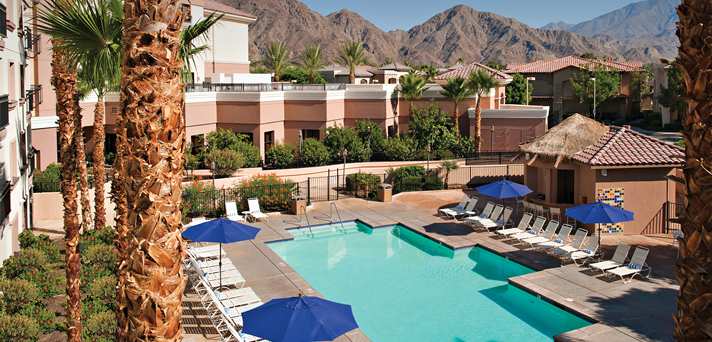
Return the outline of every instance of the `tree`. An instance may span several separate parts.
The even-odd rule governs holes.
[[[599,105],[613,96],[619,93],[621,80],[620,75],[616,72],[604,70],[606,69],[599,67],[592,70],[581,70],[573,75],[571,82],[575,95],[580,98],[580,102],[589,106],[589,108],[593,108],[594,98],[594,83],[593,78],[595,78],[595,103]]]
[[[383,148],[386,138],[383,131],[379,125],[375,122],[370,120],[358,120],[356,123],[355,130],[357,134],[367,149],[371,150],[373,154],[379,154],[383,152]]]
[[[525,76],[518,73],[512,74],[512,82],[506,86],[506,102],[512,104],[527,104],[531,100],[531,96],[533,92],[533,88],[531,84],[527,86],[527,80]]]
[[[211,165],[211,170],[216,177],[231,177],[237,170],[243,166],[244,160],[241,154],[235,151],[228,149],[211,150],[207,155],[207,160]]]
[[[481,99],[484,95],[489,93],[491,89],[497,86],[497,81],[489,72],[480,69],[473,72],[468,76],[467,82],[468,86],[477,96],[475,112],[475,129],[474,143],[477,152],[480,152],[481,148]]]
[[[434,65],[430,64],[425,64],[427,65],[421,65],[419,69],[427,83],[431,83],[434,82],[435,78],[438,74],[438,70]]]
[[[287,46],[285,42],[272,42],[268,48],[266,52],[265,56],[262,62],[264,66],[274,74],[274,79],[277,83],[281,81],[281,77],[284,71],[289,65],[289,55],[290,53]]]
[[[443,87],[441,94],[452,101],[454,106],[453,111],[453,120],[456,134],[460,136],[459,113],[459,104],[467,98],[472,96],[475,93],[468,87],[465,79],[461,77],[450,78]]]
[[[183,68],[182,72],[184,83],[193,82],[192,76],[190,77],[192,68],[196,66],[194,57],[204,52],[209,48],[207,44],[198,45],[197,41],[206,41],[208,33],[213,26],[223,17],[223,14],[211,13],[207,16],[202,18],[196,22],[185,27],[180,34],[180,43],[179,56],[183,61]]]
[[[484,64],[488,67],[496,70],[503,71],[506,67],[506,65],[500,61],[495,59],[491,60],[489,60]]]
[[[76,130],[74,136],[74,150],[76,154],[76,160],[78,171],[78,175],[80,191],[80,198],[82,217],[82,221],[81,225],[84,230],[89,230],[91,226],[91,207],[89,199],[89,193],[88,174],[82,124],[81,108],[79,102],[81,95],[78,90],[73,97],[74,113],[74,117]]]
[[[413,101],[420,98],[424,92],[424,91],[428,89],[427,82],[424,78],[411,71],[404,75],[400,79],[400,91],[404,99],[409,102],[409,112],[412,114],[414,110],[413,105]]]
[[[309,83],[313,84],[317,83],[317,80],[322,77],[319,73],[319,69],[320,69],[324,66],[320,45],[317,44],[306,47],[301,56],[301,64],[307,75]]]
[[[456,161],[448,160],[441,162],[441,168],[445,173],[444,179],[444,183],[446,184],[448,183],[450,172],[459,168],[459,166]]]
[[[298,66],[290,66],[286,68],[281,76],[281,81],[293,81],[299,84],[323,84],[327,82],[319,72],[311,76],[310,76],[308,71],[302,67]]]
[[[324,139],[324,145],[329,149],[332,161],[336,163],[342,162],[344,157],[344,153],[346,153],[346,160],[349,162],[358,162],[369,161],[371,154],[371,150],[367,148],[361,140],[354,129],[349,127],[332,127],[327,128],[326,135]]]
[[[124,165],[121,170],[128,207],[127,218],[129,223],[126,254],[129,258],[120,264],[120,270],[126,274],[124,283],[119,289],[118,308],[120,325],[119,340],[152,340],[175,341],[182,339],[181,319],[183,290],[186,282],[182,267],[182,259],[187,247],[181,236],[181,200],[180,196],[183,167],[185,132],[183,117],[184,95],[181,73],[183,65],[180,55],[180,32],[184,17],[179,0],[125,0],[124,8],[121,95],[121,108],[126,137]],[[126,321],[127,327],[121,326],[121,321]]]
[[[684,113],[687,106],[683,92],[684,92],[681,74],[677,66],[673,64],[667,69],[668,87],[662,87],[658,100],[660,104],[668,108],[673,112],[680,116]]]
[[[457,138],[452,128],[452,122],[448,114],[442,111],[436,105],[432,105],[427,108],[419,109],[412,114],[409,127],[410,136],[415,140],[417,150],[443,150],[450,149],[455,143]]]
[[[361,42],[355,41],[351,41],[344,44],[341,48],[340,53],[338,58],[339,62],[348,68],[349,72],[349,80],[351,84],[355,84],[355,79],[356,67],[362,64],[366,64],[367,60],[363,46]]]
[[[687,199],[685,209],[681,218],[684,237],[680,242],[677,264],[677,279],[680,287],[678,297],[676,314],[674,319],[676,341],[712,341],[712,271],[712,167],[709,160],[712,150],[712,128],[709,124],[712,120],[712,81],[709,70],[712,60],[712,51],[709,46],[712,39],[712,7],[707,0],[683,0],[677,11],[679,18],[677,33],[680,40],[678,58],[676,64],[682,76],[684,95],[688,107],[683,118],[683,132],[686,148],[686,165],[684,171]]]

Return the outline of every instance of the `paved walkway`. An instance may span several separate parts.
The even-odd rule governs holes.
[[[452,248],[463,248],[480,245],[539,271],[510,279],[512,283],[537,294],[559,306],[571,309],[599,323],[556,337],[561,341],[665,341],[672,340],[672,315],[674,311],[677,287],[673,279],[673,266],[676,248],[668,242],[639,236],[606,236],[603,241],[604,251],[609,257],[615,244],[622,240],[633,245],[645,245],[651,248],[652,280],[638,281],[626,284],[592,276],[586,269],[570,265],[561,267],[558,260],[543,253],[529,250],[498,239],[491,233],[475,232],[470,228],[456,221],[442,219],[436,215],[437,208],[459,202],[463,194],[458,190],[410,193],[395,196],[393,203],[383,203],[352,199],[339,200],[337,204],[343,220],[358,219],[374,227],[385,226],[400,223]],[[267,246],[265,242],[292,238],[287,229],[306,225],[306,218],[275,213],[266,222],[256,224],[263,229],[255,241],[224,245],[229,258],[240,270],[247,280],[246,286],[252,287],[263,300],[296,295],[301,292],[312,295],[319,293]],[[316,203],[308,210],[310,224],[328,223],[330,203]],[[359,329],[344,336],[336,341],[369,341]]]

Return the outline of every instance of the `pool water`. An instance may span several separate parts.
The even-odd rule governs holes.
[[[506,282],[509,277],[530,273],[532,270],[479,247],[454,251],[401,226],[373,229],[361,223],[352,222],[341,225],[294,231],[295,240],[270,243],[270,247],[304,278],[312,286],[330,300],[350,304],[360,327],[371,340],[379,342],[402,341],[550,341],[555,335],[592,324]]]

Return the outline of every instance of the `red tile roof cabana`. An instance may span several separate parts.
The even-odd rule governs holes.
[[[626,234],[640,234],[651,220],[667,202],[676,202],[676,184],[667,177],[676,174],[684,163],[684,151],[679,147],[639,133],[628,127],[607,126],[580,114],[575,114],[551,129],[544,135],[520,147],[525,165],[525,182],[534,192],[527,201],[556,210],[574,205],[601,201],[633,211],[636,216],[636,221],[607,227],[612,232],[622,232]]]

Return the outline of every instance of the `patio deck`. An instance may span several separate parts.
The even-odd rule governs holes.
[[[634,245],[645,245],[651,249],[650,261],[653,271],[651,280],[636,280],[629,285],[589,275],[584,269],[571,265],[560,267],[558,260],[543,253],[519,248],[494,238],[494,234],[475,232],[467,226],[452,220],[444,220],[436,215],[437,208],[459,202],[462,196],[461,190],[445,191],[406,193],[395,196],[392,203],[371,202],[358,199],[344,199],[337,202],[343,221],[358,219],[375,227],[400,223],[448,246],[457,249],[480,245],[539,271],[510,279],[511,283],[543,297],[556,305],[573,310],[599,323],[557,336],[556,341],[667,341],[672,341],[672,316],[674,312],[677,287],[674,280],[674,261],[676,247],[667,241],[640,236],[604,236],[603,245],[604,253],[609,257],[619,240]],[[246,286],[252,287],[263,300],[296,295],[300,292],[312,295],[319,293],[267,246],[265,242],[292,238],[287,229],[307,225],[303,217],[275,213],[267,221],[255,224],[263,229],[255,241],[224,245],[229,258],[240,270],[247,280]],[[326,222],[329,215],[329,203],[314,203],[308,212],[309,220],[312,225]],[[355,330],[336,341],[370,341],[360,330]],[[192,340],[201,340],[200,335],[185,335]]]

